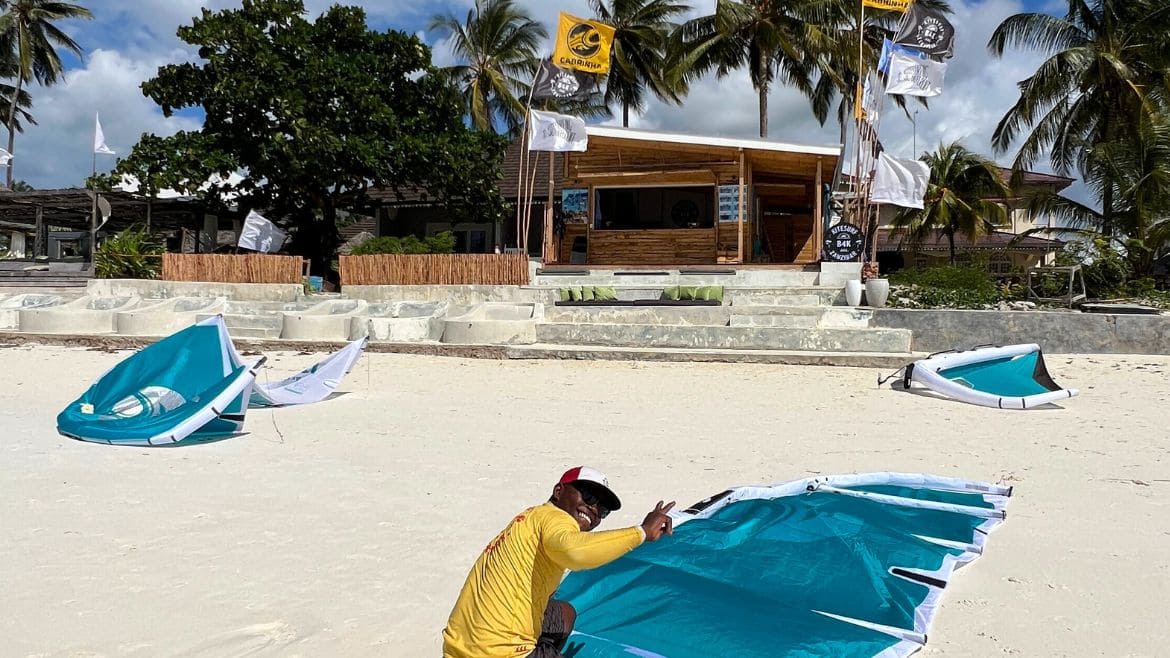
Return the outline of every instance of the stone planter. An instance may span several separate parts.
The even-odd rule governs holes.
[[[863,285],[860,280],[852,279],[845,282],[845,292],[847,305],[852,306],[859,306],[861,303],[863,289]]]
[[[865,282],[866,302],[868,306],[879,308],[884,307],[888,299],[890,289],[889,284],[889,280],[884,278],[870,278]]]

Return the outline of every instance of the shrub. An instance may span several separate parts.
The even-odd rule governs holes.
[[[903,270],[891,275],[891,295],[895,305],[917,307],[978,308],[1001,301],[1006,293],[1015,295],[1016,291],[1009,288],[1003,291],[987,271],[981,268],[966,266],[945,266],[918,270]]]
[[[158,277],[161,267],[161,255],[165,250],[162,244],[156,242],[143,227],[131,227],[105,239],[98,247],[95,253],[95,272],[98,278],[154,279]]]
[[[1091,241],[1073,241],[1066,244],[1064,250],[1057,255],[1057,265],[1080,265],[1084,276],[1087,295],[1092,298],[1104,298],[1118,296],[1127,281],[1134,272],[1128,259],[1113,246],[1110,241],[1103,238],[1095,238]]]
[[[434,235],[422,240],[412,235],[401,238],[389,236],[377,237],[369,239],[355,247],[352,251],[352,255],[397,254],[415,254],[450,253],[454,251],[455,239],[454,234],[448,231]]]

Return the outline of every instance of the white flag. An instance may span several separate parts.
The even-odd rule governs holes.
[[[587,135],[584,121],[580,118],[556,113],[530,110],[528,149],[538,151],[569,152],[583,152],[587,150]]]
[[[94,150],[94,154],[102,154],[115,155],[115,152],[109,148],[105,141],[104,133],[100,121],[100,117],[95,113],[95,127]]]
[[[286,233],[279,229],[271,222],[253,210],[246,216],[238,242],[239,247],[262,252],[275,252],[281,248],[286,238]]]
[[[5,166],[13,159],[13,155],[6,150],[0,147],[0,166]]]
[[[942,91],[947,64],[908,56],[895,51],[890,54],[889,74],[886,94],[928,97],[938,96]]]
[[[879,155],[875,165],[875,170],[870,197],[872,203],[886,203],[903,207],[922,209],[930,177],[930,167],[920,160],[902,160],[890,157],[884,152]]]

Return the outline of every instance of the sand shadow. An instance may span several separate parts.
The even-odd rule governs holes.
[[[914,395],[952,403],[979,407],[984,405],[975,404],[955,399],[939,393],[928,388],[904,388],[901,383],[894,383],[889,385],[890,389],[896,392]],[[1024,409],[1007,409],[1011,411],[1050,410],[1062,410],[1065,408],[1055,403],[1047,403]]]

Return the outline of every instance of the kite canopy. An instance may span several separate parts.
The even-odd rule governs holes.
[[[864,656],[898,657],[912,654],[923,646],[940,597],[954,570],[980,556],[988,533],[1003,521],[1010,489],[986,483],[916,474],[879,473],[821,477],[772,486],[733,488],[675,515],[675,533],[598,569],[569,574],[556,595],[572,603],[579,614],[565,653],[576,658],[669,658],[823,656],[850,658]]]
[[[903,387],[909,389],[913,381],[917,382],[942,395],[973,404],[1006,409],[1021,409],[1032,408],[1076,396],[1079,390],[1061,388],[1048,373],[1040,347],[1034,343],[1001,347],[983,347],[967,351],[940,353],[910,364],[904,370]]]
[[[332,394],[363,352],[368,339],[355,340],[326,359],[293,376],[272,384],[255,383],[256,374],[266,359],[249,363],[235,350],[221,315],[203,320],[135,353],[109,371],[57,416],[58,431],[65,436],[88,441],[132,445],[160,445],[232,435],[241,432],[247,408],[305,404],[323,400]]]
[[[351,342],[325,359],[298,373],[285,379],[270,384],[258,382],[253,387],[249,406],[253,408],[307,404],[326,399],[336,390],[342,380],[361,356],[368,343],[368,338],[362,338]],[[232,348],[232,360],[237,366],[243,364],[242,357]]]
[[[132,445],[166,445],[190,439],[199,440],[236,434],[242,430],[248,400],[256,374],[265,359],[249,364],[233,360],[234,351],[222,320],[216,317],[217,322],[205,321],[182,330],[137,352],[116,365],[57,416],[57,427],[60,434],[85,441]]]

